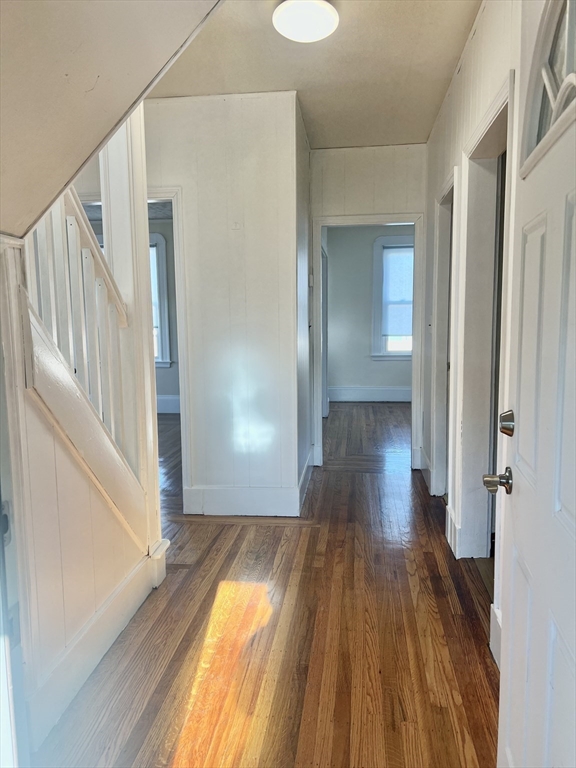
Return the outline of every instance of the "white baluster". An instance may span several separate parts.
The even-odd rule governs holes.
[[[25,238],[25,244],[24,248],[25,258],[26,286],[30,301],[34,309],[39,313],[39,303],[38,282],[36,266],[36,245],[34,232],[30,232]]]
[[[88,364],[89,386],[89,395],[92,403],[98,414],[102,417],[101,373],[100,368],[100,359],[98,333],[98,321],[96,305],[96,289],[94,265],[94,260],[90,248],[81,248],[85,312],[86,316],[86,333]]]
[[[120,353],[120,332],[117,308],[112,302],[108,306],[108,322],[110,344],[109,347],[109,364],[111,376],[111,382],[112,388],[111,397],[113,404],[113,432],[115,441],[121,451],[123,451],[125,438],[124,423],[124,415],[122,381],[122,361]]]
[[[104,278],[96,278],[96,306],[98,322],[98,334],[101,372],[102,410],[102,419],[115,440],[115,431],[112,374],[110,363],[110,337],[108,303],[108,294]]]
[[[37,258],[36,264],[40,297],[40,315],[47,330],[58,346],[56,311],[53,246],[51,217],[48,213],[38,224],[35,231],[37,248],[36,252]]]
[[[60,198],[51,210],[52,238],[53,244],[56,316],[58,333],[58,345],[64,357],[70,365],[74,367],[74,346],[72,324],[72,314],[70,294],[70,278],[66,238],[66,223],[62,198]]]
[[[80,232],[75,217],[66,216],[70,280],[73,336],[74,340],[74,363],[76,376],[84,390],[88,393],[88,371],[86,341],[86,322],[84,306],[84,297],[81,258],[80,239]]]

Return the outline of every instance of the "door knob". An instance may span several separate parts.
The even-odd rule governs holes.
[[[489,492],[495,495],[500,487],[504,487],[508,495],[512,493],[513,483],[512,471],[510,467],[507,467],[504,474],[496,475],[491,475],[487,474],[483,475],[483,483]]]

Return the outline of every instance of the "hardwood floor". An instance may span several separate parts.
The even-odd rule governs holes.
[[[161,464],[166,536],[171,539],[167,580],[148,599],[97,668],[37,756],[37,766],[128,766],[306,768],[447,768],[459,766],[487,768],[495,765],[497,722],[498,671],[489,652],[483,621],[490,601],[481,578],[453,558],[444,537],[444,504],[429,497],[421,473],[410,471],[410,410],[406,404],[334,403],[325,428],[326,466],[314,470],[303,519],[192,519],[178,514],[177,419],[162,421]]]

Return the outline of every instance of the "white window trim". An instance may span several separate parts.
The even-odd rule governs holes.
[[[158,284],[160,324],[159,333],[159,348],[160,356],[155,359],[155,367],[170,367],[172,362],[170,358],[170,337],[169,328],[168,295],[166,253],[166,239],[159,233],[150,233],[149,240],[150,246],[156,246]]]
[[[375,361],[412,361],[412,352],[406,353],[386,352],[383,348],[382,323],[383,301],[383,249],[390,246],[414,248],[414,239],[413,235],[395,236],[385,236],[375,239],[373,247],[373,293],[372,334],[372,347],[371,358]]]

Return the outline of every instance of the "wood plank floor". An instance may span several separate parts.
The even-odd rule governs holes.
[[[37,766],[116,766],[192,768],[322,768],[449,768],[459,766],[489,768],[495,765],[497,722],[498,671],[488,649],[484,623],[489,598],[481,578],[453,558],[444,538],[443,502],[429,498],[421,473],[410,471],[410,412],[408,404],[333,404],[325,429],[326,466],[313,472],[303,520],[191,519],[181,515],[177,418],[162,419],[161,468],[166,535],[170,540],[168,575],[162,586],[151,595],[95,671],[36,757]]]

